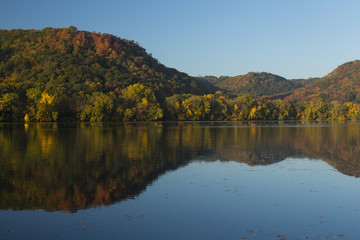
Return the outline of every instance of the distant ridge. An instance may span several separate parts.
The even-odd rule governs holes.
[[[203,78],[205,79],[219,88],[226,91],[233,93],[237,95],[242,95],[249,94],[255,96],[268,96],[288,93],[293,90],[302,86],[304,82],[300,81],[291,81],[284,78],[280,76],[274,74],[263,72],[250,72],[245,75],[240,75],[233,77],[222,77],[218,78],[210,76]]]
[[[331,101],[336,100],[342,102],[360,102],[360,60],[355,60],[343,64],[339,66],[329,74],[319,79],[313,81],[300,88],[295,90],[292,94],[286,97],[285,100],[294,101],[301,101],[308,100],[316,98],[321,98],[326,101]]]

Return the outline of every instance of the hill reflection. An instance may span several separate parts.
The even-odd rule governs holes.
[[[227,123],[208,124],[190,123],[167,124],[153,123],[150,124],[100,125],[78,124],[38,124],[28,125],[6,124],[0,125],[0,209],[44,209],[48,211],[62,210],[69,211],[110,204],[136,196],[166,171],[178,168],[199,157],[207,161],[219,160],[224,161],[235,161],[253,166],[271,164],[292,157],[322,159],[344,174],[360,178],[360,124],[356,123],[324,124],[305,125],[300,123],[265,125],[254,125]]]

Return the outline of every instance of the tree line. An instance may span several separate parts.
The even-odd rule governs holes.
[[[133,84],[117,92],[106,93],[98,91],[86,94],[80,93],[71,97],[60,92],[51,93],[34,88],[26,90],[26,99],[25,103],[17,93],[5,93],[0,98],[0,121],[34,121],[43,122],[66,121],[85,121],[96,122],[119,121],[146,121],[163,120],[186,121],[240,121],[263,120],[360,120],[360,104],[351,102],[343,103],[336,101],[327,102],[320,98],[299,102],[289,102],[285,100],[271,100],[247,95],[232,97],[220,91],[213,94],[198,95],[188,94],[175,94],[159,101],[152,89],[141,84]]]

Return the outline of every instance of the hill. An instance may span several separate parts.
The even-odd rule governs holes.
[[[125,121],[180,120],[258,120],[311,119],[315,120],[334,119],[360,119],[360,105],[351,102],[360,102],[360,61],[349,62],[340,66],[327,76],[320,78],[289,80],[274,74],[252,72],[234,77],[222,76],[193,77],[163,65],[137,43],[108,34],[103,34],[78,30],[74,27],[67,28],[46,28],[42,30],[0,30],[0,122],[13,121]],[[315,100],[309,102],[303,100]]]
[[[208,76],[203,78],[217,87],[222,90],[233,93],[237,95],[241,95],[250,94],[254,96],[268,96],[286,94],[295,89],[301,87],[304,83],[304,81],[290,81],[280,76],[269,73],[262,72],[260,73],[255,72],[251,72],[245,75],[240,75],[233,77],[227,77],[223,76],[218,78],[212,76]]]
[[[341,65],[329,74],[324,77],[315,80],[296,90],[292,94],[285,98],[286,100],[293,101],[301,101],[308,100],[316,98],[320,98],[326,101],[331,101],[336,100],[340,102],[360,102],[360,60],[355,60]]]
[[[13,116],[0,116],[0,120],[13,119],[22,119],[26,113],[33,120],[41,120],[38,104],[42,102],[53,103],[64,107],[53,112],[58,114],[56,119],[71,118],[81,113],[93,94],[97,91],[99,96],[119,96],[122,90],[131,85],[140,84],[145,87],[147,91],[156,96],[158,102],[162,102],[167,96],[186,93],[197,94],[209,93],[208,85],[201,83],[194,78],[171,68],[165,67],[149,54],[137,43],[108,34],[102,34],[94,32],[80,31],[73,27],[67,28],[46,28],[42,30],[0,30],[0,107],[6,105]],[[52,116],[48,120],[55,120]],[[11,109],[14,105],[17,109]]]

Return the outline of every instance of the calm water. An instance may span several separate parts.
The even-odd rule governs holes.
[[[108,124],[99,125],[83,124],[0,124],[0,239],[253,239],[360,239],[360,123],[256,123],[250,124],[221,122],[217,123],[192,123]]]

